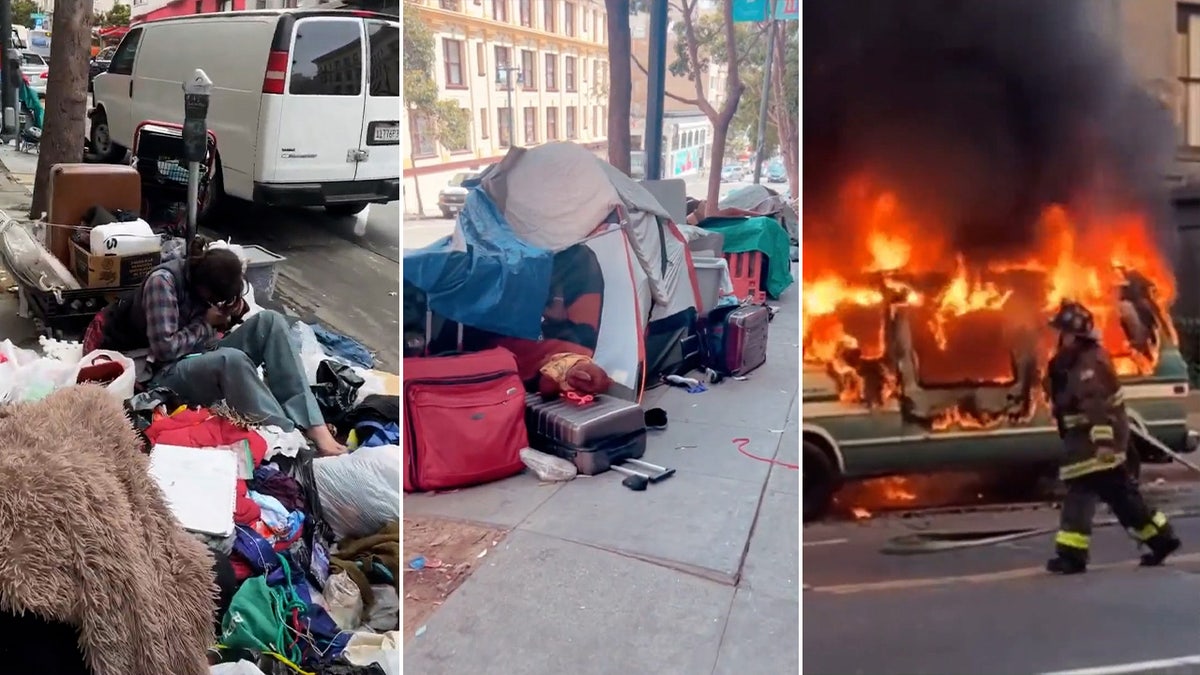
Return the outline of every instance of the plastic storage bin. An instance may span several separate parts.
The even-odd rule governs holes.
[[[724,258],[702,257],[693,257],[693,262],[696,272],[700,295],[698,299],[701,304],[699,308],[701,315],[705,315],[717,306],[718,301],[722,294],[722,288],[727,293],[731,291],[729,279],[728,263]]]
[[[287,259],[257,245],[241,245],[242,252],[247,261],[246,278],[254,289],[256,302],[269,301],[273,299],[278,275],[278,265]]]

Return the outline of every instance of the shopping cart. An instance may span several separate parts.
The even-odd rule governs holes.
[[[132,163],[141,176],[143,203],[142,213],[150,218],[153,214],[172,213],[174,218],[185,218],[177,224],[183,229],[176,235],[186,236],[186,212],[188,173],[188,164],[185,158],[181,124],[147,120],[140,123],[135,129],[132,153]],[[211,130],[207,132],[207,148],[205,160],[200,164],[200,179],[196,208],[198,214],[204,214],[210,205],[213,195],[212,183],[217,152],[217,138]]]

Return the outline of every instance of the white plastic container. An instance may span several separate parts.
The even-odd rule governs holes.
[[[153,232],[149,224],[145,220],[139,219],[135,221],[111,223],[93,228],[90,235],[90,255],[106,255],[125,256],[156,252],[161,250],[161,238]]]
[[[732,292],[732,285],[729,273],[727,260],[723,258],[694,257],[693,262],[696,272],[700,295],[698,299],[702,305],[699,309],[703,316],[716,307],[718,301],[721,296]]]

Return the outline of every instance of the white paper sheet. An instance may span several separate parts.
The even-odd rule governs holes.
[[[235,530],[233,517],[236,500],[236,483],[238,475],[238,459],[234,453],[226,449],[180,447],[160,444],[153,447],[150,455],[149,474],[159,485],[174,515],[185,529],[195,532],[228,537]]]

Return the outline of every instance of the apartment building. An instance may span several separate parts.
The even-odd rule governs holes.
[[[403,167],[406,212],[415,213],[417,204],[413,191],[418,190],[427,213],[436,213],[437,194],[456,174],[484,167],[501,159],[511,145],[528,147],[551,141],[574,141],[599,153],[606,152],[608,77],[607,14],[600,0],[422,0],[415,6],[416,16],[434,32],[437,63],[434,74],[442,99],[456,102],[470,117],[470,134],[464,147],[446,147],[430,134],[430,124],[402,109],[402,126],[410,130]],[[405,13],[414,11],[414,4],[405,4]]]

